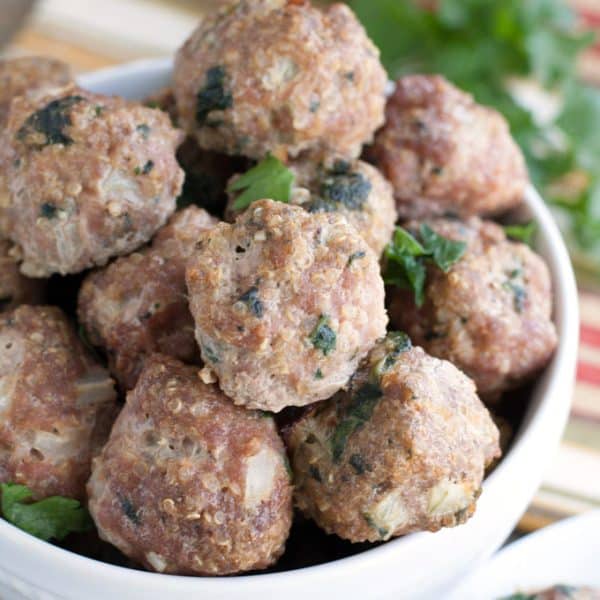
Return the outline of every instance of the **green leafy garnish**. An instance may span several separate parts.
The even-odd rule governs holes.
[[[473,94],[477,101],[500,111],[508,120],[512,133],[524,152],[533,182],[563,217],[560,222],[573,245],[587,253],[596,270],[600,270],[600,173],[596,167],[600,162],[600,92],[577,81],[577,58],[581,51],[594,42],[594,34],[583,32],[574,13],[564,0],[440,0],[434,3],[422,3],[405,0],[351,0],[351,5],[381,52],[381,57],[391,79],[412,73],[441,74],[461,88]],[[556,100],[556,114],[541,119],[521,101],[514,85],[515,80],[528,79]],[[576,186],[563,185],[566,176],[574,173],[582,176]],[[418,4],[436,4],[436,11]]]
[[[309,338],[314,347],[321,350],[325,356],[335,350],[337,338],[336,334],[330,326],[330,318],[326,315],[321,315],[316,325],[312,331]]]
[[[5,519],[19,528],[43,540],[55,539],[60,541],[73,532],[84,532],[93,528],[93,523],[87,509],[81,505],[79,501],[73,499],[57,496],[50,497],[36,502],[32,502],[32,493],[27,486],[9,483],[1,483],[0,487],[2,495],[1,500],[2,515]]]
[[[260,199],[270,199],[286,203],[290,200],[294,178],[293,174],[282,162],[269,153],[266,158],[253,167],[230,184],[226,190],[230,193],[241,192],[233,204],[233,209],[237,211],[245,209],[253,202]]]
[[[437,234],[426,224],[421,224],[419,231],[422,243],[418,241],[405,229],[398,227],[395,232],[393,240],[385,249],[385,255],[388,259],[388,263],[384,278],[386,283],[413,290],[417,306],[423,306],[427,261],[433,262],[439,268],[446,272],[462,257],[466,249],[466,244],[461,241],[453,241]]]
[[[57,144],[69,145],[74,142],[65,132],[65,128],[71,125],[70,109],[77,103],[84,101],[82,96],[75,95],[54,100],[29,116],[17,133],[17,138],[25,143],[38,150],[48,145]],[[44,137],[40,141],[39,133]]]
[[[200,127],[207,124],[207,118],[210,112],[216,110],[225,110],[229,108],[233,105],[233,98],[231,92],[226,89],[225,84],[226,74],[225,69],[221,66],[216,66],[211,68],[207,71],[204,83],[202,87],[198,92],[196,98],[196,121]]]
[[[379,386],[368,381],[358,390],[344,408],[344,412],[330,439],[330,444],[332,455],[333,462],[339,462],[345,450],[349,437],[358,429],[370,420],[376,405],[383,393]]]
[[[537,228],[536,223],[532,221],[526,224],[513,224],[504,226],[504,230],[507,236],[512,239],[530,245],[532,240],[532,237]]]
[[[370,378],[374,381],[379,381],[383,375],[393,367],[398,357],[403,353],[412,349],[412,343],[410,338],[405,332],[389,332],[384,342],[386,352],[385,356],[376,363],[372,369]]]

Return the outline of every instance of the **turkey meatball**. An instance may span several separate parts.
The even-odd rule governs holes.
[[[38,304],[42,303],[45,295],[46,282],[38,279],[31,279],[24,276],[20,273],[18,263],[11,254],[12,244],[6,240],[0,240],[0,312],[13,309],[22,304]]]
[[[369,164],[359,160],[351,161],[329,159],[320,164],[304,160],[294,162],[289,166],[295,176],[295,188],[293,189],[291,202],[301,206],[311,213],[324,212],[336,212],[344,216],[374,251],[377,256],[381,255],[393,232],[396,219],[395,203],[391,187],[379,171]],[[232,221],[236,213],[234,207],[235,197],[231,196],[228,205],[227,216]]]
[[[420,218],[451,213],[460,215],[495,214],[513,207],[522,201],[529,180],[523,156],[510,134],[506,120],[498,112],[475,103],[472,97],[458,89],[440,76],[413,75],[400,79],[386,106],[386,125],[378,132],[370,155],[393,185],[399,214],[404,218]]]
[[[421,348],[412,348],[406,334],[390,334],[373,349],[354,376],[348,389],[312,409],[291,427],[288,433],[288,442],[294,475],[296,505],[323,529],[353,542],[386,540],[392,537],[423,530],[433,531],[465,522],[474,512],[486,466],[499,455],[498,432],[488,412],[476,394],[473,382],[450,363],[427,355]]]
[[[425,289],[425,301],[421,307],[416,306],[413,293],[402,289],[390,289],[390,317],[395,327],[405,329],[414,341],[435,356],[449,360],[474,379],[479,393],[490,401],[506,390],[517,386],[528,380],[547,364],[557,344],[557,335],[552,319],[552,293],[550,276],[544,261],[526,245],[507,240],[502,228],[494,223],[473,217],[466,222],[441,218],[426,221],[437,234],[468,244],[464,256],[446,273],[432,265],[428,267]],[[413,221],[406,225],[407,229],[417,232],[420,224]]]
[[[63,87],[71,81],[70,67],[61,61],[39,57],[21,57],[10,59],[0,59],[0,231],[7,231],[4,221],[3,210],[8,204],[8,192],[5,174],[10,153],[6,148],[6,142],[2,140],[2,137],[12,100],[16,97],[24,95],[34,95],[44,88]]]
[[[181,126],[196,137],[202,148],[259,158],[270,151],[280,157],[295,156],[306,150],[318,154],[331,152],[352,157],[359,155],[363,143],[370,141],[375,130],[383,123],[385,96],[386,74],[379,60],[379,53],[350,9],[341,2],[322,9],[313,8],[310,3],[290,0],[239,0],[204,19],[177,54],[174,71],[174,91]]]
[[[2,400],[0,404],[0,482],[11,482],[28,486],[36,499],[57,495],[83,500],[85,496],[85,484],[89,476],[92,456],[99,451],[107,436],[113,419],[116,415],[116,395],[112,379],[87,351],[66,318],[59,309],[52,307],[24,305],[0,316],[0,385]]]
[[[167,225],[159,231],[150,247],[117,260],[105,268],[94,272],[87,276],[79,292],[78,317],[91,343],[104,349],[108,355],[110,371],[125,389],[131,389],[135,384],[146,357],[153,352],[160,352],[187,362],[199,362],[199,352],[194,336],[194,323],[188,307],[185,274],[186,262],[200,234],[218,222],[202,209],[191,206],[173,216]]]
[[[375,254],[343,217],[335,213],[309,213],[299,207],[269,200],[257,201],[232,224],[223,223],[204,234],[189,262],[186,274],[191,310],[203,359],[217,375],[222,390],[237,404],[274,411],[293,405],[300,406],[327,398],[345,385],[359,362],[385,332],[387,317],[384,306],[384,288]]]
[[[21,97],[13,102],[6,132],[11,158],[8,162],[8,182],[10,201],[6,210],[9,237],[20,247],[23,258],[21,269],[24,274],[35,277],[79,272],[89,267],[104,265],[111,257],[129,253],[147,241],[174,211],[176,197],[180,192],[183,176],[175,157],[175,148],[181,140],[181,133],[174,129],[164,113],[118,98],[99,95],[74,87],[41,95],[34,100]]]
[[[126,555],[150,569],[160,572],[199,575],[217,575],[266,568],[282,554],[292,519],[291,495],[292,491],[284,447],[271,417],[235,406],[213,385],[205,385],[198,379],[197,370],[167,356],[156,355],[150,357],[113,428],[109,440],[102,453],[94,462],[92,475],[88,484],[89,508],[102,538],[116,546]]]

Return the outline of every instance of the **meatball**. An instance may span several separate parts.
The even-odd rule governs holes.
[[[43,302],[45,289],[45,282],[38,279],[30,279],[22,275],[19,270],[19,265],[15,259],[11,254],[12,244],[6,240],[0,240],[0,312],[13,309],[22,304],[39,304]]]
[[[109,357],[109,369],[124,389],[133,389],[147,355],[159,351],[187,362],[199,362],[199,352],[194,336],[194,324],[189,309],[186,295],[185,270],[186,262],[200,234],[218,222],[201,208],[190,207],[174,215],[166,226],[159,231],[150,247],[117,260],[103,269],[91,273],[84,281],[79,294],[78,317],[91,343],[104,349]]]
[[[6,143],[2,138],[11,103],[15,97],[25,95],[32,95],[45,88],[52,87],[61,87],[69,83],[71,79],[71,74],[68,65],[56,60],[39,57],[22,57],[10,59],[0,59],[0,231],[6,231],[7,225],[4,221],[3,210],[9,204],[8,191],[5,173],[10,152],[6,148]]]
[[[600,590],[587,587],[583,587],[559,584],[549,588],[536,592],[532,592],[525,594],[517,594],[505,598],[504,600],[600,600]]]
[[[399,214],[405,218],[420,218],[450,213],[459,215],[492,214],[509,209],[522,201],[528,180],[524,159],[520,150],[510,135],[506,121],[498,112],[475,103],[472,97],[456,88],[440,76],[412,75],[399,80],[386,108],[386,124],[377,134],[370,155],[393,185]]]
[[[175,149],[182,135],[172,127],[166,114],[119,98],[99,95],[74,87],[45,94],[33,100],[22,97],[13,102],[6,133],[12,159],[8,163],[9,205],[6,210],[9,237],[21,247],[24,261],[20,267],[24,274],[35,277],[79,272],[89,267],[104,265],[111,257],[129,253],[147,241],[175,210],[175,200],[181,189],[183,174],[175,159]]]
[[[350,9],[339,3],[319,10],[308,3],[292,0],[239,0],[204,19],[177,54],[174,71],[174,90],[181,126],[196,137],[202,148],[259,158],[270,151],[282,158],[308,151],[317,154],[334,152],[351,158],[359,155],[363,143],[371,140],[374,132],[383,122],[387,76],[379,60],[379,53]]]
[[[257,201],[232,224],[222,223],[203,235],[196,251],[189,260],[186,275],[191,310],[203,359],[218,376],[220,387],[236,404],[278,412],[286,406],[301,406],[329,397],[346,383],[360,361],[385,332],[387,320],[384,304],[384,288],[375,254],[344,218],[335,213],[309,213],[298,207],[269,200]]]
[[[327,532],[354,542],[383,540],[416,531],[433,531],[463,523],[473,514],[486,467],[499,453],[498,432],[488,412],[476,394],[473,382],[450,363],[427,355],[421,348],[412,348],[406,334],[397,333],[389,335],[374,348],[354,376],[348,389],[312,409],[291,427],[288,433],[288,443],[294,476],[296,505]]]
[[[432,355],[449,360],[475,380],[479,394],[491,400],[505,390],[518,386],[536,374],[550,360],[557,343],[557,335],[552,319],[552,291],[549,273],[544,261],[526,245],[507,240],[501,227],[492,222],[473,217],[465,222],[443,218],[430,220],[426,223],[438,234],[450,239],[463,241],[468,245],[462,258],[446,273],[433,266],[428,267],[425,289],[425,302],[418,308],[410,291],[395,288],[390,290],[390,318],[395,327],[406,330],[416,344],[422,345]],[[420,224],[410,221],[405,228],[417,231]]]
[[[115,424],[102,454],[94,461],[92,475],[88,484],[89,508],[102,538],[116,546],[127,556],[153,570],[165,573],[218,575],[268,567],[282,554],[292,519],[292,491],[285,449],[271,417],[234,406],[216,387],[199,382],[196,368],[187,366],[170,357],[155,355],[149,358],[134,390],[128,394],[126,404]]]
[[[331,158],[319,164],[304,160],[294,162],[289,166],[295,176],[295,187],[292,194],[291,202],[301,206],[311,213],[322,212],[336,212],[344,216],[379,257],[393,234],[396,217],[395,204],[391,187],[377,169],[362,161],[348,161]],[[233,208],[235,198],[232,194],[228,204],[227,217],[232,220],[236,214]]]
[[[55,307],[36,307],[24,305],[0,316],[0,387],[3,391],[0,406],[0,482],[11,482],[28,486],[36,499],[57,495],[85,499],[85,484],[89,476],[92,456],[99,451],[107,436],[116,413],[116,395],[113,382],[104,368],[97,364],[85,348],[65,316]]]

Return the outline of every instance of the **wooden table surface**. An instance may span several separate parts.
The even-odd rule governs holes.
[[[38,4],[36,13],[25,28],[3,52],[10,54],[39,54],[59,58],[71,64],[77,73],[101,68],[142,57],[170,55],[193,28],[204,10],[213,10],[219,1],[181,0],[173,2],[146,0],[42,0]],[[545,482],[519,525],[524,531],[533,530],[561,518],[600,506],[600,423],[600,294],[582,291],[580,296],[582,319],[578,380],[573,400],[573,412],[560,449],[546,475]],[[573,0],[590,26],[600,28],[600,3],[596,0]],[[582,59],[582,68],[587,80],[600,82],[600,51],[595,50]]]

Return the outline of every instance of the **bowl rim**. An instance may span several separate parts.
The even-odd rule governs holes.
[[[285,580],[286,585],[301,584],[310,576],[330,578],[352,569],[364,568],[391,555],[417,538],[433,535],[427,532],[416,533],[394,539],[381,545],[347,557],[324,563],[281,572],[212,577],[172,575],[143,571],[102,562],[53,545],[28,534],[0,518],[0,538],[3,542],[24,548],[32,561],[58,571],[76,571],[82,576],[98,582],[108,580],[157,592],[194,591],[227,593],[243,588],[249,596],[257,585],[275,584]],[[578,297],[574,274],[566,247],[550,211],[536,190],[530,186],[526,192],[524,202],[525,209],[538,224],[538,236],[542,247],[541,252],[550,269],[554,296],[554,320],[556,324],[559,342],[555,355],[543,374],[544,384],[540,399],[535,391],[520,428],[509,450],[492,473],[483,481],[484,495],[493,493],[535,437],[539,437],[548,418],[559,421],[561,433],[569,416],[570,401],[551,391],[563,385],[564,377],[574,377],[579,335]],[[150,75],[167,76],[172,66],[172,59],[151,59],[135,61],[103,69],[80,77],[79,82],[84,86],[110,86],[112,80],[125,80],[130,76],[146,72]],[[1,568],[14,575],[14,571],[5,557]],[[30,582],[35,576],[27,577]]]

